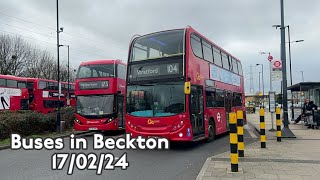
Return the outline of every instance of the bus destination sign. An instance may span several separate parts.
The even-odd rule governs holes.
[[[108,88],[109,82],[107,81],[89,81],[85,82],[80,82],[79,84],[79,88],[82,90],[99,89],[102,88]]]
[[[162,78],[167,76],[170,77],[180,76],[181,72],[181,64],[179,63],[165,63],[167,64],[162,63],[161,64],[153,65],[148,65],[150,64],[144,65],[145,64],[137,65],[133,65],[131,68],[131,74],[129,75],[129,79],[132,80],[150,79],[150,78],[154,79],[158,79],[159,77],[163,77]]]

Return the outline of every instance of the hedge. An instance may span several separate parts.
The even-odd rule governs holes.
[[[16,112],[8,111],[0,111],[0,139],[9,138],[12,133],[17,133],[23,136],[26,136],[35,134],[39,134],[47,132],[55,132],[56,130],[55,123],[56,125],[56,120],[57,112],[46,114],[44,114],[32,111],[14,111]],[[74,107],[66,107],[61,109],[61,120],[65,120],[65,129],[69,129],[73,128],[74,112]]]

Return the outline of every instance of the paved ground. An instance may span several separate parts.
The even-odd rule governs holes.
[[[266,113],[266,117],[267,149],[260,149],[260,142],[256,142],[246,146],[245,149],[245,157],[240,159],[239,160],[239,167],[242,170],[237,173],[229,173],[227,169],[230,169],[230,154],[228,152],[213,156],[207,159],[196,180],[199,180],[240,179],[288,179],[292,180],[296,179],[303,180],[316,180],[320,179],[320,130],[316,129],[309,130],[303,124],[293,124],[291,123],[289,127],[296,136],[296,139],[282,139],[282,142],[277,142],[275,132],[271,132],[267,131],[271,128],[270,114]],[[259,129],[259,114],[252,114],[248,116],[248,121],[258,129]]]
[[[111,152],[118,157],[124,152],[128,152],[128,160],[131,166],[126,170],[122,170],[118,169],[109,171],[104,171],[101,176],[94,173],[97,171],[87,170],[76,170],[72,176],[67,175],[67,166],[62,170],[51,170],[51,155],[59,151],[53,150],[27,150],[12,150],[8,149],[0,151],[0,168],[1,180],[26,179],[43,179],[47,180],[52,179],[68,179],[85,180],[94,178],[95,179],[128,179],[133,180],[150,179],[154,180],[177,179],[191,180],[195,179],[207,157],[216,155],[225,152],[229,150],[229,135],[225,135],[217,138],[214,142],[210,143],[199,142],[186,145],[180,144],[174,145],[172,149],[163,151],[157,150],[135,150],[123,151],[115,149],[110,151],[106,150],[94,150],[90,147],[86,150],[71,151],[66,148],[60,151],[62,153],[81,152],[88,153],[92,152],[99,153],[104,153]],[[249,135],[253,132],[246,132],[245,140],[248,142],[252,142],[255,140]],[[93,140],[92,135],[83,136],[89,141],[91,145]],[[110,134],[105,136],[119,137],[122,134]]]

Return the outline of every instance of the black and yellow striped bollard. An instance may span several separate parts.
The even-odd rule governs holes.
[[[266,138],[265,123],[265,112],[263,108],[261,108],[260,111],[260,136],[261,144],[261,148],[266,148]]]
[[[240,157],[244,157],[244,131],[243,124],[244,126],[243,119],[243,111],[239,110],[237,112],[237,126],[238,142],[238,156]]]
[[[278,106],[278,108],[276,108],[276,127],[277,133],[276,131],[277,141],[280,142],[281,142],[281,135],[282,137],[281,130],[281,121],[280,116],[281,110]]]
[[[229,119],[230,137],[230,148],[231,156],[230,154],[231,162],[231,172],[238,172],[238,143],[237,128],[237,124],[236,113],[233,112],[229,114]]]

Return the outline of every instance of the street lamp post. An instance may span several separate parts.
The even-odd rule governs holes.
[[[281,50],[282,70],[282,79],[283,97],[283,117],[284,127],[282,131],[282,137],[285,138],[295,138],[295,136],[289,128],[288,113],[288,108],[287,89],[287,78],[286,65],[286,61],[285,36],[284,17],[284,4],[283,0],[280,0],[281,18]]]
[[[68,55],[67,68],[67,80],[68,84],[67,93],[67,100],[68,104],[66,105],[70,105],[70,80],[69,76],[70,78],[69,67],[69,45],[61,45],[59,46],[63,46],[67,47],[68,51]]]
[[[256,66],[257,66],[261,65],[262,67],[262,92],[263,90],[262,96],[263,102],[262,103],[263,109],[264,107],[264,77],[263,68],[263,64],[256,64]]]
[[[302,75],[302,82],[304,82],[304,76],[303,71],[300,71]]]
[[[56,0],[56,4],[57,20],[57,53],[58,69],[58,78],[57,76],[58,84],[58,88],[59,86],[60,77],[59,58],[59,32],[60,34],[59,25],[59,15],[58,11],[59,7],[58,4],[58,0]],[[61,120],[60,111],[60,92],[58,92],[58,102],[59,100],[58,107],[58,111],[56,125],[56,129],[58,133],[60,130],[60,124]]]
[[[289,62],[290,78],[290,83],[291,87],[293,85],[292,74],[292,68],[291,53],[291,43],[293,43],[294,42],[299,43],[297,42],[302,42],[305,40],[299,40],[293,41],[291,42],[290,37],[290,26],[288,25],[283,28],[286,28],[288,29],[288,41],[290,42],[286,42],[289,44]],[[294,117],[294,113],[293,102],[293,97],[291,93],[291,117],[293,121]],[[279,26],[281,30],[281,25],[274,25],[272,26],[278,28]]]
[[[259,95],[261,92],[261,82],[260,78],[261,76],[261,72],[259,72]]]
[[[56,16],[57,24],[57,28],[56,26],[57,34],[57,69],[58,73],[57,71],[58,91],[58,108],[56,124],[56,130],[57,132],[61,132],[61,121],[60,104],[60,96],[61,92],[60,79],[60,69],[59,52],[59,46],[60,48],[59,41],[59,33],[62,32],[63,32],[63,27],[59,28],[59,9],[58,0],[56,0],[56,8],[57,18]]]

